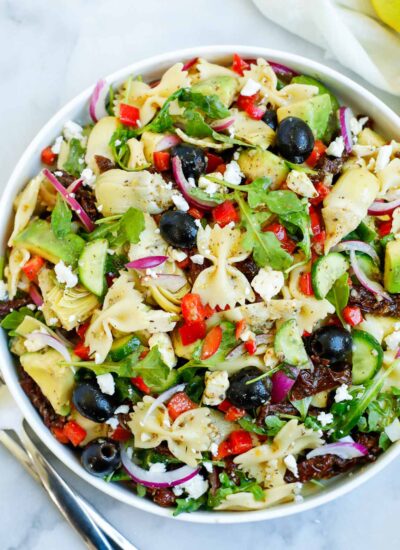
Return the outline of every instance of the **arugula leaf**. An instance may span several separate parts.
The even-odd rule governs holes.
[[[177,373],[175,370],[171,370],[163,361],[161,355],[157,346],[154,346],[143,359],[131,367],[134,374],[131,376],[141,376],[146,385],[154,392],[160,393],[175,384],[177,377]]]
[[[350,290],[348,282],[348,276],[347,272],[340,277],[336,280],[332,288],[328,293],[326,297],[329,301],[335,307],[336,313],[343,325],[347,329],[348,325],[343,318],[342,313],[343,309],[347,306],[350,294]]]
[[[179,98],[182,93],[182,89],[179,89],[169,96],[158,113],[155,117],[149,124],[144,127],[145,130],[157,133],[161,133],[173,130],[173,119],[169,112],[169,107],[171,102]]]
[[[304,419],[307,415],[308,410],[312,400],[312,396],[309,396],[299,400],[295,400],[291,401],[291,403],[299,412],[302,419]]]
[[[213,508],[217,507],[228,495],[240,492],[251,492],[256,500],[264,500],[265,496],[262,488],[255,480],[246,478],[245,474],[240,469],[235,469],[235,477],[238,479],[239,483],[237,484],[230,478],[226,472],[222,472],[219,474],[220,486],[215,492],[215,494],[208,493],[208,498],[207,503],[208,507]]]
[[[384,451],[385,451],[390,447],[392,443],[391,441],[385,432],[383,432],[380,434],[379,441],[379,447]]]
[[[365,411],[365,417],[360,418],[365,421],[360,429],[365,432],[383,432],[386,427],[392,423],[394,419],[400,415],[400,401],[399,397],[387,392],[377,395],[377,398],[372,401]]]
[[[113,134],[109,143],[115,161],[119,167],[127,171],[140,171],[150,166],[149,162],[137,168],[132,169],[127,166],[129,159],[130,151],[127,143],[129,139],[134,138],[140,135],[143,129],[136,128],[132,128],[122,125],[121,124]]]
[[[277,270],[283,271],[289,267],[293,262],[293,258],[281,247],[280,243],[275,234],[269,231],[265,232],[261,232],[261,225],[259,220],[254,214],[239,192],[235,192],[236,200],[241,211],[241,218],[242,224],[246,230],[242,243],[244,248],[248,251],[252,251],[255,262],[261,267],[268,265]]]
[[[225,321],[220,324],[222,331],[222,339],[219,347],[216,353],[211,357],[209,359],[201,360],[201,365],[206,366],[217,364],[225,360],[227,353],[233,349],[237,344],[237,340],[235,334],[235,326],[232,322]],[[193,358],[196,360],[200,360],[200,356],[202,347],[202,342],[199,342],[195,349],[193,353]]]
[[[143,212],[135,208],[131,207],[121,216],[119,220],[108,223],[103,223],[89,235],[89,240],[93,240],[101,238],[107,238],[111,247],[118,247],[128,242],[134,244],[138,243],[140,239],[140,236],[145,227],[145,221]]]
[[[193,187],[189,188],[189,193],[193,198],[198,199],[204,201],[212,201],[218,204],[222,203],[226,200],[226,196],[224,194],[220,193],[216,193],[212,195],[208,194],[204,190],[197,187]]]
[[[199,403],[203,394],[205,386],[204,378],[204,374],[198,374],[197,369],[193,368],[194,369],[186,369],[179,372],[179,381],[186,383],[185,392],[194,402]]]
[[[204,117],[197,111],[193,109],[186,109],[182,117],[184,124],[184,130],[187,135],[198,138],[203,138],[208,137],[212,134],[212,130],[210,126],[204,121]]]
[[[265,422],[267,430],[266,431],[268,436],[275,437],[283,427],[286,423],[287,422],[281,419],[278,416],[270,415],[265,418]]]
[[[135,459],[137,459],[140,466],[145,469],[148,470],[152,464],[158,463],[162,463],[167,465],[174,464],[183,464],[180,460],[173,456],[157,452],[155,449],[135,449]]]
[[[295,212],[301,212],[304,208],[304,203],[298,198],[296,194],[291,191],[287,190],[278,190],[269,192],[266,196],[266,204],[269,210],[274,213],[280,215],[284,215],[289,214]]]
[[[51,217],[51,227],[54,234],[58,239],[61,239],[71,232],[72,212],[66,203],[58,193],[57,197],[56,204],[52,212]]]
[[[5,316],[0,325],[5,330],[9,331],[9,336],[16,336],[15,331],[18,327],[23,321],[26,316],[38,318],[42,318],[41,312],[35,312],[25,306],[11,312]]]
[[[70,174],[76,177],[79,177],[84,167],[84,157],[85,149],[82,145],[79,139],[72,138],[69,143],[69,152],[68,157],[66,161],[63,166],[63,169]]]
[[[303,210],[301,211],[288,213],[279,217],[280,222],[284,225],[291,235],[296,236],[300,230],[301,240],[297,244],[303,251],[307,260],[311,257],[311,227],[310,218],[307,210],[307,206],[303,204]]]
[[[146,496],[147,492],[147,491],[146,487],[138,483],[137,482],[136,488],[136,492],[138,496],[142,498]],[[130,478],[130,476],[127,477]]]
[[[174,518],[175,517],[182,513],[188,513],[193,512],[197,510],[206,503],[207,499],[206,493],[196,499],[194,498],[180,498],[176,499],[177,506],[173,513]]]
[[[269,435],[267,429],[263,427],[256,424],[254,419],[250,418],[252,417],[244,416],[246,417],[243,417],[238,420],[238,424],[245,430],[249,432],[258,434],[259,435]],[[270,418],[274,418],[276,417],[272,417]]]
[[[247,192],[247,198],[250,208],[255,208],[261,204],[266,204],[268,194],[267,190],[271,184],[271,179],[267,177],[258,178],[249,184],[244,186],[243,191]]]
[[[124,265],[130,261],[127,256],[120,254],[114,254],[112,255],[108,254],[106,258],[105,272],[109,274],[118,275],[118,272],[126,266]]]
[[[187,88],[185,88],[180,90],[180,92],[178,100],[180,105],[190,106],[199,108],[206,116],[212,119],[219,119],[224,118],[230,115],[230,111],[223,104],[217,95],[205,95],[198,92],[194,92]]]

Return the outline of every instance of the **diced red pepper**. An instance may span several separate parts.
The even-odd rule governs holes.
[[[311,229],[314,236],[318,235],[320,234],[322,229],[321,227],[322,223],[321,219],[321,215],[319,211],[311,205],[310,205],[309,209],[309,213],[311,225]]]
[[[302,337],[305,338],[311,336],[311,333],[305,330],[304,330],[302,334]]]
[[[314,206],[319,204],[328,196],[330,192],[330,188],[326,186],[321,182],[317,182],[314,187],[318,193],[318,197],[312,198],[308,201]]]
[[[198,405],[190,399],[188,395],[184,392],[178,392],[171,398],[167,406],[168,412],[172,420],[174,420],[180,416],[183,413],[198,407]]]
[[[250,117],[256,120],[261,120],[265,113],[265,107],[262,107],[255,104],[258,98],[259,94],[258,93],[251,96],[245,96],[239,95],[237,100],[237,104],[240,109],[245,111]]]
[[[207,174],[215,171],[219,165],[223,164],[224,163],[223,158],[219,156],[212,153],[207,152],[206,155],[207,159],[207,163],[206,172]]]
[[[115,441],[122,442],[128,441],[132,436],[132,433],[121,426],[117,426],[117,427],[109,437]]]
[[[54,436],[60,443],[65,444],[69,443],[69,438],[65,435],[63,427],[53,426],[51,428],[51,432],[52,432]]]
[[[206,335],[206,325],[205,321],[201,320],[193,323],[185,323],[178,329],[183,345],[189,345],[195,342],[200,339],[203,339]]]
[[[190,69],[191,67],[197,63],[198,59],[198,57],[196,57],[194,58],[189,60],[183,65],[182,70],[182,71],[186,71]]]
[[[121,103],[119,107],[119,116],[121,123],[127,126],[133,126],[137,127],[140,120],[140,112],[138,108],[129,104]]]
[[[255,354],[257,350],[257,346],[255,340],[251,339],[248,339],[244,344],[244,346],[246,350],[250,355],[254,355]]]
[[[38,274],[45,262],[43,258],[39,256],[34,256],[26,262],[22,268],[22,270],[28,279],[32,281],[36,280]]]
[[[304,295],[309,296],[313,296],[314,294],[312,283],[311,273],[307,272],[308,273],[302,273],[299,278],[299,286],[300,290]]]
[[[228,400],[226,399],[220,403],[217,407],[220,411],[225,413],[226,412],[230,409],[229,408],[233,406],[231,402]]]
[[[213,308],[208,304],[206,304],[203,308],[204,314],[204,318],[207,319],[211,317],[215,314],[216,310]]]
[[[306,163],[312,168],[316,165],[320,158],[324,155],[327,148],[323,142],[319,140],[315,140],[314,147],[312,152],[306,160]]]
[[[166,151],[158,151],[153,153],[153,158],[155,167],[157,171],[161,172],[166,171],[170,169],[170,153]]]
[[[231,432],[228,438],[230,447],[232,454],[241,454],[246,452],[253,448],[253,441],[250,433],[244,430],[238,430]]]
[[[193,218],[198,219],[202,219],[204,216],[204,211],[200,209],[195,207],[191,207],[190,209],[189,207],[188,214],[191,215]]]
[[[140,353],[139,358],[139,360],[142,360],[148,355],[149,351],[150,350],[144,350]]]
[[[233,406],[230,406],[226,412],[224,417],[226,421],[229,421],[234,422],[245,416],[246,412],[244,409],[241,409],[236,407],[232,405]]]
[[[133,377],[130,379],[132,384],[138,389],[142,392],[146,394],[150,394],[152,392],[151,391],[147,384],[146,384],[141,376],[136,376],[138,377]]]
[[[220,163],[222,164],[218,165],[215,171],[221,173],[223,175],[225,173],[226,169],[226,164],[224,163]]]
[[[252,104],[247,107],[246,112],[252,119],[256,120],[260,120],[262,119],[264,115],[266,110],[265,107],[261,107],[254,104]]]
[[[76,328],[76,332],[77,334],[80,338],[82,340],[84,339],[87,331],[90,325],[90,322],[88,321],[80,325]]]
[[[221,460],[226,457],[232,454],[229,441],[227,441],[229,440],[223,441],[219,444],[217,454],[215,455],[215,459],[217,460]]]
[[[222,330],[220,326],[215,326],[209,331],[204,340],[202,347],[201,355],[201,359],[204,360],[209,358],[213,356],[218,350],[220,346],[222,339]]]
[[[78,446],[86,438],[87,434],[86,430],[79,425],[76,421],[70,419],[64,426],[63,430],[65,435],[68,439],[74,446]]]
[[[192,323],[204,320],[205,316],[204,311],[204,307],[201,301],[200,295],[193,293],[187,293],[182,299],[181,303],[182,315],[184,319],[187,323]]]
[[[85,345],[84,341],[82,339],[75,347],[73,351],[75,355],[76,355],[80,358],[85,361],[90,359],[90,347]]]
[[[392,227],[392,220],[390,219],[391,220],[380,222],[379,221],[378,228],[378,232],[381,237],[383,237],[391,233]]]
[[[181,261],[176,261],[177,266],[181,269],[186,269],[190,264],[190,258],[188,257]]]
[[[338,315],[332,315],[332,316],[326,323],[327,326],[337,326],[342,327],[342,324],[340,320],[337,316]]]
[[[231,222],[239,222],[239,217],[238,213],[235,208],[233,202],[229,200],[227,200],[215,207],[212,211],[212,215],[213,219],[220,227],[224,227]]]
[[[53,152],[51,146],[47,146],[49,147],[44,148],[41,153],[41,160],[44,164],[49,165],[53,165],[57,157],[57,154]]]
[[[235,338],[238,339],[239,339],[241,335],[242,335],[246,328],[247,324],[245,319],[242,319],[236,323],[235,330]]]
[[[324,246],[326,238],[326,234],[325,230],[322,230],[319,234],[312,237],[311,239],[313,251],[318,255],[322,255],[324,251]]]
[[[343,309],[342,313],[343,319],[351,326],[356,326],[362,322],[363,320],[362,314],[360,308],[356,306],[347,306]]]
[[[288,237],[286,229],[283,225],[277,222],[273,222],[266,227],[261,230],[265,232],[269,231],[274,233],[277,238],[281,243],[283,248],[290,254],[293,253],[297,245],[293,240]]]
[[[235,53],[233,56],[232,70],[241,76],[243,76],[243,72],[244,70],[248,70],[251,66],[243,59],[237,54]]]

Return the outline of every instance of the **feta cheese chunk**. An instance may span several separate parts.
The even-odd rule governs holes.
[[[184,251],[175,249],[173,247],[169,247],[168,250],[168,254],[172,260],[179,262],[181,262],[187,258],[187,254]]]
[[[240,95],[247,97],[255,95],[261,88],[261,84],[260,84],[251,78],[248,78],[245,84],[241,90]]]
[[[358,120],[354,117],[353,116],[350,120],[350,128],[351,132],[354,136],[358,136],[358,135],[362,130],[364,126],[367,122],[368,121],[368,117],[363,117]]]
[[[334,398],[335,402],[338,403],[344,401],[351,400],[354,398],[349,394],[348,389],[348,385],[344,384],[343,384],[338,388],[337,389]]]
[[[115,382],[113,377],[111,373],[104,373],[106,374],[98,375],[96,378],[101,391],[105,394],[110,395],[114,395],[115,391]]]
[[[273,270],[272,268],[266,267],[260,269],[259,273],[252,279],[251,285],[256,292],[262,297],[264,301],[268,301],[274,296],[279,293],[284,285],[284,276],[282,272]]]
[[[400,344],[400,331],[395,331],[385,337],[385,342],[388,349],[392,350],[396,350],[399,348]]]
[[[166,472],[166,465],[163,463],[152,463],[149,468],[149,472],[154,473],[162,473]]]
[[[375,165],[375,172],[378,172],[384,169],[389,164],[391,155],[392,155],[393,149],[393,144],[391,143],[392,144],[381,146],[383,147],[379,147]]]
[[[60,153],[62,144],[64,139],[63,136],[58,136],[55,141],[51,148],[51,150],[53,153],[58,155]],[[57,173],[56,174],[57,176]]]
[[[207,371],[205,374],[205,389],[203,395],[203,402],[205,405],[214,406],[219,405],[223,401],[224,401],[229,384],[228,374],[227,371],[217,371],[211,372]]]
[[[82,172],[80,177],[83,179],[83,185],[88,187],[93,188],[95,183],[96,177],[93,172],[90,168],[85,168]]]
[[[197,499],[205,493],[208,489],[208,481],[203,478],[200,474],[198,474],[188,481],[173,488],[173,491],[176,496],[180,496],[182,493],[182,488],[186,492],[189,498]]]
[[[223,176],[225,181],[228,183],[236,185],[240,185],[242,177],[244,176],[240,169],[240,167],[237,161],[233,160],[231,162],[226,165],[226,169]]]
[[[64,124],[63,133],[66,139],[70,140],[72,139],[76,139],[80,140],[83,138],[82,131],[83,133],[83,128],[78,124],[73,121],[69,120]]]
[[[0,281],[0,300],[3,301],[7,300],[8,298],[8,289],[7,285],[4,281]]]
[[[398,418],[394,418],[396,419],[389,425],[385,428],[385,432],[389,439],[393,442],[400,440],[400,422]]]
[[[333,414],[331,413],[327,413],[323,411],[318,414],[317,419],[320,423],[322,427],[326,427],[325,426],[332,423],[333,421]]]
[[[344,151],[345,146],[344,144],[344,140],[342,136],[338,136],[333,142],[331,142],[326,150],[326,154],[330,156],[339,157],[337,158],[341,157]]]
[[[65,284],[66,288],[71,288],[76,286],[78,282],[78,278],[76,274],[72,270],[72,266],[66,266],[61,259],[55,266],[54,268],[57,280],[62,284]]]
[[[304,197],[309,198],[314,198],[318,196],[318,193],[309,177],[308,177],[306,173],[295,170],[292,170],[289,174],[286,181],[288,188],[297,194]]]
[[[198,187],[203,190],[203,191],[209,195],[213,195],[221,190],[221,185],[211,181],[207,178],[203,176],[200,176],[198,183]]]
[[[206,258],[200,254],[195,254],[190,257],[190,260],[195,264],[199,265],[203,265],[204,263],[204,259]]]
[[[189,204],[181,194],[176,194],[172,195],[172,200],[178,210],[185,212],[189,211]]]
[[[295,458],[291,453],[284,458],[284,462],[288,470],[296,477],[298,477],[298,468],[297,463]]]
[[[150,337],[148,342],[150,349],[157,346],[162,359],[167,366],[171,368],[175,367],[177,363],[177,359],[174,350],[170,337],[167,333],[157,332],[159,333],[155,333]]]

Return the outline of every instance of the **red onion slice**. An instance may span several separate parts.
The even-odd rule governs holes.
[[[141,279],[141,284],[148,287],[160,287],[173,293],[178,292],[187,282],[186,278],[180,275],[166,274],[158,274],[154,277],[146,276]]]
[[[340,441],[338,442],[324,445],[324,446],[314,449],[307,454],[306,457],[308,459],[329,454],[335,455],[343,459],[350,459],[362,457],[368,455],[368,449],[364,445],[354,442],[348,442]]]
[[[44,346],[49,346],[57,351],[63,356],[66,361],[71,362],[71,356],[67,348],[64,344],[54,337],[47,333],[42,332],[38,331],[33,331],[25,337],[30,341],[37,343],[36,342]]]
[[[272,403],[279,403],[285,400],[286,397],[292,388],[296,380],[298,372],[296,368],[291,369],[293,374],[293,378],[287,375],[284,370],[276,371],[271,378],[272,385],[271,398]]]
[[[31,284],[29,288],[29,294],[34,304],[39,307],[43,305],[43,299],[36,285],[32,284]]]
[[[124,265],[126,268],[137,269],[142,270],[156,267],[164,263],[168,258],[167,256],[147,256],[149,257],[144,257],[130,262]]]
[[[234,116],[230,116],[223,119],[213,121],[210,126],[217,132],[221,132],[221,131],[225,130],[234,124],[235,120]]]
[[[183,383],[170,388],[158,396],[158,397],[151,405],[142,420],[142,425],[144,426],[148,418],[157,407],[172,398],[172,396],[179,392],[183,391],[186,385],[187,384]]]
[[[191,68],[191,67],[197,63],[198,59],[197,57],[196,57],[192,59],[187,61],[183,66],[182,69],[182,71],[186,71]]]
[[[72,182],[66,189],[67,193],[73,193],[77,191],[81,186],[83,184],[83,180],[84,179],[80,178]]]
[[[388,301],[392,301],[392,299],[388,293],[384,289],[381,284],[375,281],[369,279],[367,276],[362,270],[358,263],[354,250],[350,250],[350,260],[351,266],[355,275],[362,286],[371,292],[380,296]]]
[[[376,216],[379,216],[388,214],[392,214],[394,210],[400,206],[400,199],[396,199],[396,200],[388,202],[375,201],[368,209],[368,214]]]
[[[104,117],[108,114],[106,110],[106,100],[108,93],[109,88],[107,83],[103,78],[97,82],[95,86],[90,100],[89,107],[89,113],[91,118],[95,122]]]
[[[155,152],[158,152],[163,151],[172,147],[178,144],[182,141],[177,135],[173,134],[169,134],[162,138],[155,148]]]
[[[92,232],[95,228],[94,224],[87,214],[76,199],[69,194],[67,190],[47,168],[43,170],[43,174],[50,182],[60,194],[64,198],[71,208],[77,215],[82,223],[84,225],[88,232]]]
[[[210,200],[205,200],[195,199],[190,195],[189,190],[193,187],[188,181],[183,173],[181,159],[177,156],[172,157],[172,164],[173,174],[178,187],[184,197],[189,204],[200,209],[209,211],[218,204],[214,201]]]
[[[271,66],[276,74],[279,74],[289,76],[296,76],[300,74],[296,71],[292,69],[285,65],[275,62],[268,60],[269,65]]]
[[[351,240],[342,242],[335,246],[333,250],[336,252],[344,252],[357,251],[366,254],[372,258],[376,264],[380,264],[379,256],[378,255],[372,246],[362,241]]]
[[[339,108],[338,114],[341,133],[344,141],[346,152],[349,153],[352,151],[353,146],[353,142],[350,124],[350,120],[354,115],[349,107],[343,106]]]
[[[200,467],[193,468],[186,465],[175,470],[164,472],[152,472],[145,470],[134,463],[132,459],[129,458],[125,447],[121,447],[121,460],[124,468],[130,477],[136,482],[150,488],[160,488],[173,487],[179,485],[188,481],[197,475],[200,471]]]

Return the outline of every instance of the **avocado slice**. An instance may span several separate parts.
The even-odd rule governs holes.
[[[38,219],[33,221],[20,233],[14,238],[14,246],[25,248],[34,254],[36,254],[53,263],[58,263],[61,259],[65,264],[75,266],[86,242],[80,237],[72,233],[66,236],[61,240],[56,238],[51,229],[51,224],[43,220]]]
[[[394,240],[389,242],[386,246],[385,254],[384,273],[384,286],[387,291],[391,293],[400,293],[400,240]]]
[[[23,368],[33,379],[39,386],[42,392],[52,405],[56,413],[64,416],[69,414],[72,391],[74,384],[74,375],[71,368],[60,364],[64,359],[60,353],[51,349],[34,352],[29,352],[21,355],[20,361]]]
[[[270,177],[272,186],[278,185],[284,181],[289,173],[289,169],[285,161],[281,158],[266,150],[254,149],[249,150],[245,150],[241,152],[238,161],[241,170],[246,177],[253,181],[261,177]]]
[[[297,102],[287,106],[281,107],[277,110],[277,115],[279,124],[284,119],[288,117],[297,117],[305,121],[310,127],[313,132],[316,139],[323,139],[328,129],[330,119],[332,112],[332,103],[329,94],[322,94],[303,101]]]
[[[192,92],[196,92],[205,95],[217,95],[223,104],[228,107],[232,104],[238,87],[238,82],[236,78],[226,75],[221,76],[211,77],[197,83],[192,86]]]

